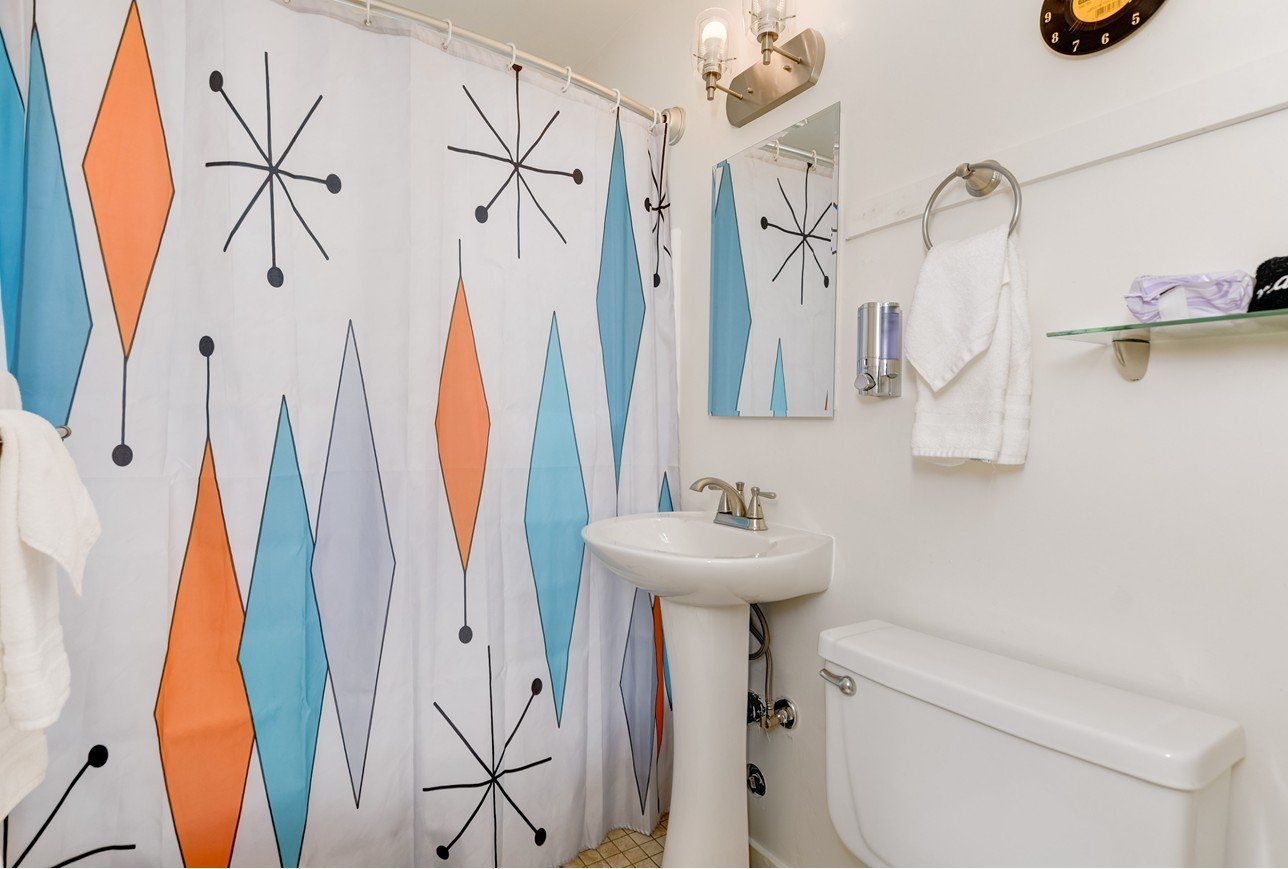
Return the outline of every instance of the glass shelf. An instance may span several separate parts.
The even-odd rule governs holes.
[[[1161,321],[1150,323],[1131,323],[1088,328],[1046,332],[1047,337],[1090,343],[1109,345],[1116,341],[1142,339],[1154,342],[1281,332],[1288,332],[1288,309],[1283,309]]]

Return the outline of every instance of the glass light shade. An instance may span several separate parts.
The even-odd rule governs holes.
[[[743,0],[744,18],[748,35],[758,43],[764,33],[775,33],[777,39],[785,38],[795,31],[796,15],[796,0]]]
[[[721,7],[711,7],[698,14],[695,24],[694,39],[694,53],[699,71],[703,72],[713,69],[719,69],[726,60],[729,34],[731,30],[731,17],[728,11]]]

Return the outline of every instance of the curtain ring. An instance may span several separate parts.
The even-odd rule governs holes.
[[[447,38],[442,44],[442,49],[447,49],[450,45],[453,39],[454,34],[453,31],[453,23],[449,18],[447,21]]]
[[[614,88],[613,90],[616,97],[616,101],[615,110],[620,112],[621,102],[621,94],[620,89]]]
[[[817,166],[818,160],[817,150],[813,149],[811,152],[811,164]]]
[[[365,19],[364,24],[368,27],[372,27],[371,6],[371,0],[366,0],[365,5]]]
[[[516,65],[517,57],[517,49],[514,43],[506,43],[511,49],[510,67],[514,67]]]
[[[780,160],[781,150],[780,140],[776,138],[774,142],[775,163]]]
[[[571,66],[566,66],[566,79],[564,84],[561,89],[561,93],[566,93],[572,82],[572,74],[573,74]]]
[[[650,134],[654,131],[659,121],[659,114],[655,107],[652,110],[653,115],[653,119],[650,125],[649,130]]]

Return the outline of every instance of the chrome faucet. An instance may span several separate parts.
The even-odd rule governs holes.
[[[701,492],[716,488],[723,492],[713,521],[718,524],[754,531],[763,531],[767,529],[761,505],[761,498],[776,499],[776,494],[772,492],[764,492],[758,487],[752,486],[750,502],[744,501],[744,483],[740,481],[733,485],[715,477],[704,477],[695,481],[690,487],[692,491]]]

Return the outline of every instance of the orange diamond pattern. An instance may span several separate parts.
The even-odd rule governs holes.
[[[132,2],[82,165],[95,221],[123,352],[128,359],[174,194],[170,163],[152,71],[137,4]]]
[[[229,866],[240,813],[254,736],[248,702],[237,655],[245,617],[227,533],[211,445],[207,439],[200,475],[192,524],[177,591],[167,651],[155,711],[162,766],[174,824],[185,866]]]
[[[463,281],[458,280],[443,361],[435,427],[444,483],[463,570],[467,568],[480,501],[487,455],[490,419],[479,361]]]

